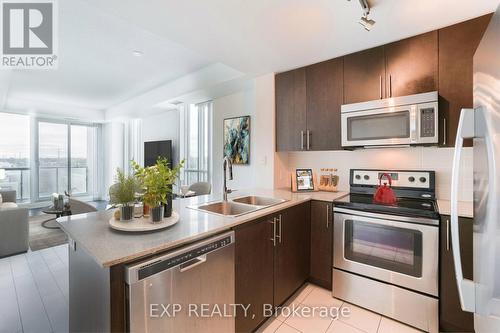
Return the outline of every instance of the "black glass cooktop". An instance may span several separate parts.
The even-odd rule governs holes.
[[[387,205],[374,202],[372,195],[352,194],[333,202],[336,207],[341,207],[364,211],[379,213],[384,213],[393,215],[439,219],[439,215],[437,205],[434,200],[403,198],[398,198],[397,204],[391,205]]]

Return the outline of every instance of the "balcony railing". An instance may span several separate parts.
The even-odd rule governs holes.
[[[39,178],[38,185],[39,193],[38,198],[48,198],[54,193],[63,193],[68,190],[68,167],[44,167],[40,166],[39,171]],[[0,188],[4,188],[16,190],[17,201],[31,201],[31,168],[5,168],[6,172],[6,179],[0,181]],[[71,167],[71,191],[73,195],[80,195],[88,193],[88,167]]]

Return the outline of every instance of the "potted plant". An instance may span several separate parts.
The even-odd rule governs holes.
[[[176,182],[181,168],[182,168],[184,161],[172,169],[169,167],[168,162],[165,158],[159,158],[155,165],[148,167],[142,167],[132,160],[132,166],[135,171],[135,175],[139,180],[143,189],[143,193],[142,195],[144,203],[150,207],[152,222],[160,222],[164,214],[163,206],[167,204],[170,195],[172,191],[172,185]]]
[[[116,205],[120,205],[120,221],[128,221],[132,220],[133,214],[134,205],[136,193],[139,188],[139,184],[135,176],[131,175],[125,175],[122,169],[118,168],[117,169],[115,180],[115,184],[112,185],[109,190],[110,199],[110,203]]]

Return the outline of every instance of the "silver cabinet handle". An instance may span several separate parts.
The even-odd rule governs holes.
[[[269,239],[273,242],[273,244],[274,248],[276,245],[276,236],[277,238],[276,231],[276,218],[273,218],[273,220],[268,222],[273,224],[273,237]]]
[[[447,143],[447,121],[445,117],[443,120],[443,145],[446,145]]]
[[[326,227],[328,230],[329,226],[329,205],[327,205],[326,208]]]
[[[307,130],[306,132],[307,134],[306,133],[306,138],[307,146],[306,144],[307,150],[310,150],[310,137],[311,133],[310,130]]]
[[[446,219],[446,248],[448,252],[450,249],[450,244],[449,235],[450,229],[449,231],[450,220],[448,219]]]
[[[304,133],[303,129],[300,133],[301,139],[301,150],[304,150]]]
[[[392,97],[392,75],[389,75],[389,97]]]
[[[382,77],[380,74],[379,79],[379,95],[380,97],[378,98],[383,99],[382,83]]]
[[[279,240],[280,245],[282,242],[282,215],[280,214],[278,218],[279,226],[278,230],[279,229],[278,233],[279,231],[279,236],[276,236]]]
[[[191,260],[184,264],[181,264],[179,267],[180,272],[184,272],[189,270],[197,266],[206,262],[207,260],[207,259],[206,255],[202,255]]]

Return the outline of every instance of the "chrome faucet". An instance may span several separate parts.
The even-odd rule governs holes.
[[[223,179],[224,177],[223,186],[223,201],[227,201],[227,197],[228,193],[232,193],[232,189],[227,188],[227,177],[226,179],[227,173],[227,168],[229,168],[229,180],[233,180],[232,163],[231,159],[227,156],[225,156],[223,160]]]

